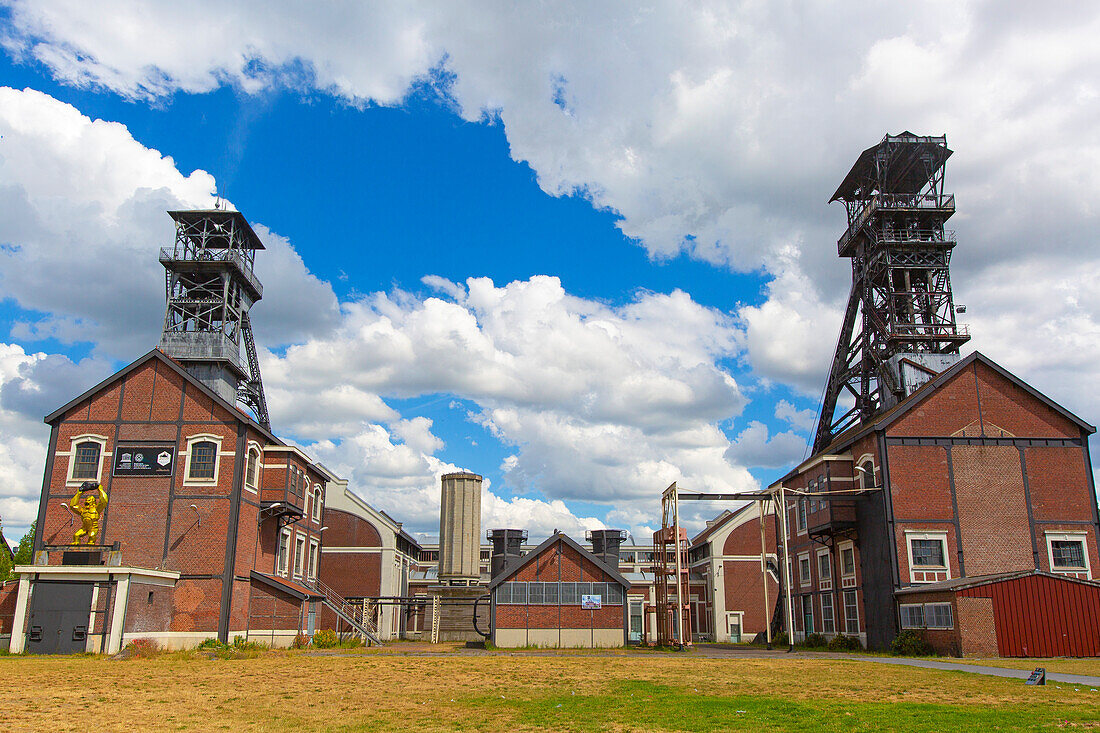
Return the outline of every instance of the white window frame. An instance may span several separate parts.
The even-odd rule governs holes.
[[[317,575],[320,552],[320,544],[317,539],[310,538],[309,545],[307,567],[307,578],[312,581],[317,579]]]
[[[801,535],[806,535],[808,531],[808,500],[804,497],[799,497],[795,502],[795,520],[796,534]]]
[[[899,620],[902,629],[917,629],[950,630],[955,628],[954,619],[954,611],[951,602],[941,602],[902,604],[899,607]],[[929,609],[933,607],[947,607],[951,623],[947,626],[933,625],[930,622],[931,615]],[[920,625],[909,623],[905,620],[906,610],[915,608],[920,609],[921,617],[921,621]]]
[[[95,481],[102,484],[104,460],[107,454],[106,445],[108,440],[106,436],[95,434],[82,434],[71,439],[68,468],[66,482],[66,487],[78,487],[85,481]],[[99,445],[99,461],[95,478],[74,478],[73,474],[76,466],[77,446],[84,443],[95,443]]]
[[[899,604],[899,621],[901,629],[925,629],[924,604]],[[920,624],[915,624],[907,619],[907,613],[913,609],[920,609]]]
[[[308,543],[305,535],[301,533],[295,533],[294,544],[294,560],[293,577],[298,578],[303,578]]]
[[[311,516],[313,521],[317,523],[321,523],[323,516],[323,489],[320,484],[314,484],[313,491],[313,511]]]
[[[823,590],[831,589],[833,582],[833,570],[831,562],[832,558],[829,549],[822,549],[817,551],[815,559],[817,566],[816,568],[818,576],[819,587]],[[826,558],[826,562],[825,566],[828,573],[827,577],[823,576],[821,572],[822,567],[821,560],[822,557]]]
[[[216,486],[220,475],[220,463],[223,437],[218,435],[202,433],[186,437],[186,457],[183,484],[189,486]],[[193,445],[200,442],[212,442],[215,446],[215,458],[213,478],[191,478],[191,462]]]
[[[821,612],[821,621],[822,628],[821,633],[826,634],[836,634],[836,610],[832,591],[821,594],[820,598]],[[825,628],[826,618],[825,609],[826,607],[825,600],[829,600],[828,609],[829,607],[829,622],[832,628],[828,629]]]
[[[798,564],[800,585],[804,586],[808,586],[812,584],[813,572],[811,559],[809,553],[800,553],[797,557]],[[805,567],[808,572],[802,573],[805,562]]]
[[[856,578],[856,542],[849,540],[837,546],[837,553],[839,553],[840,563],[840,578]],[[851,551],[851,573],[844,569],[844,553],[849,550]]]
[[[1084,531],[1045,531],[1045,535],[1048,554],[1048,566],[1052,573],[1071,575],[1085,575],[1087,579],[1092,579],[1087,539],[1088,533]],[[1077,541],[1081,543],[1084,562],[1084,568],[1056,568],[1053,559],[1053,541]]]
[[[844,624],[845,634],[858,634],[860,625],[859,610],[859,599],[857,589],[848,589],[843,591],[841,596],[844,619]],[[848,622],[849,618],[848,614],[847,593],[852,593],[855,601],[853,605],[854,611],[854,618],[853,618],[855,630],[849,630]]]
[[[246,489],[251,489],[254,493],[258,491],[262,482],[262,473],[263,469],[262,460],[263,453],[258,443],[254,442],[250,442],[246,451],[245,476],[245,485]],[[255,458],[255,476],[249,476],[249,463],[254,454]]]
[[[283,528],[280,532],[277,537],[276,555],[275,562],[275,574],[286,577],[289,571],[291,530]]]
[[[945,572],[947,580],[952,577],[951,572],[948,539],[948,533],[944,531],[915,531],[905,530],[905,536],[910,576],[910,582],[915,583],[938,582],[934,580],[916,580],[916,572],[930,572],[934,573]],[[940,566],[915,566],[913,556],[913,540],[937,540],[941,542],[944,564]]]

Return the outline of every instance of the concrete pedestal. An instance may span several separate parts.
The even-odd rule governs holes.
[[[481,641],[485,638],[474,629],[474,602],[480,597],[487,595],[487,588],[483,586],[435,586],[429,590],[430,595],[440,598],[440,608],[438,642],[467,641]],[[489,633],[490,615],[490,604],[487,598],[477,606],[478,627],[487,634]],[[430,617],[423,638],[431,638]]]

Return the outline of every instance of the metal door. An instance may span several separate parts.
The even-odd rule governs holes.
[[[34,581],[26,647],[29,653],[42,654],[66,654],[86,651],[88,626],[94,582]]]

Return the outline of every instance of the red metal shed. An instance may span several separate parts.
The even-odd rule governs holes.
[[[979,654],[992,652],[994,638],[997,655],[1014,657],[1100,656],[1100,583],[1036,570],[957,579],[899,590],[896,594],[902,607],[948,602],[952,605],[953,629],[926,629],[926,635],[939,651],[946,653]]]

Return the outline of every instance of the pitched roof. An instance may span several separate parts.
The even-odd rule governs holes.
[[[801,468],[821,455],[833,454],[842,451],[857,440],[874,431],[884,429],[928,398],[938,389],[972,364],[980,363],[1025,391],[1056,412],[1077,425],[1088,434],[1096,433],[1096,428],[1034,388],[978,351],[974,351],[923,385],[906,398],[869,421],[855,425],[841,433],[827,446],[805,460],[776,482],[780,483],[798,474]]]
[[[157,360],[166,365],[186,381],[242,422],[246,423],[278,445],[284,445],[284,442],[249,416],[239,408],[229,403],[193,376],[175,361],[156,348],[144,355],[75,398],[45,417],[43,421],[50,425],[66,412],[111,384],[127,375],[152,360]]]
[[[1040,576],[1070,582],[1080,583],[1093,587],[1100,587],[1100,583],[1070,576],[1052,573],[1036,569],[1026,570],[985,575],[956,578],[937,582],[904,587],[895,591],[895,595],[909,595],[923,593],[947,591],[955,591],[1033,576]]]
[[[489,584],[490,590],[502,583],[505,579],[514,575],[521,569],[535,560],[545,550],[558,542],[563,542],[577,551],[584,557],[609,574],[615,580],[626,588],[631,587],[631,582],[620,573],[617,567],[612,567],[601,560],[587,549],[568,536],[562,533],[555,533],[549,537],[537,547],[521,557],[509,561],[501,571]]]

